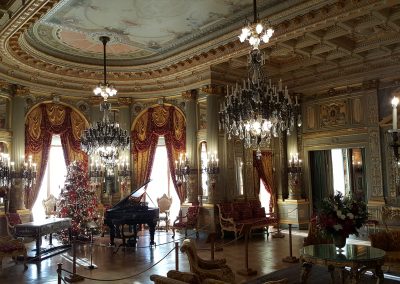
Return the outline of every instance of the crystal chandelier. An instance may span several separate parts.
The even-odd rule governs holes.
[[[262,68],[264,61],[263,56],[259,49],[254,49],[250,52],[249,61],[248,79],[243,81],[242,87],[237,82],[235,87],[227,87],[227,95],[224,102],[220,105],[220,129],[224,129],[230,140],[233,134],[243,140],[246,148],[253,147],[257,149],[257,157],[261,157],[261,152],[260,147],[269,145],[272,137],[278,137],[281,133],[286,132],[289,136],[296,122],[298,126],[301,126],[300,108],[296,95],[294,104],[288,93],[287,87],[282,88],[282,82],[280,79],[278,86],[272,85],[271,80],[267,81]]]
[[[257,19],[257,11],[256,0],[253,0],[253,23],[248,23],[242,28],[242,32],[239,36],[240,42],[249,41],[249,43],[254,49],[258,49],[261,42],[268,43],[274,32],[273,28],[269,24],[263,23]]]
[[[111,109],[111,104],[107,101],[108,97],[116,95],[117,91],[112,85],[107,82],[106,73],[106,45],[109,40],[108,37],[103,36],[99,38],[103,42],[104,62],[104,80],[103,84],[99,84],[94,90],[94,94],[103,96],[104,101],[100,104],[100,109],[103,113],[103,120],[97,122],[88,129],[84,131],[81,137],[81,144],[82,150],[86,152],[89,155],[99,155],[100,160],[107,169],[113,169],[118,162],[120,152],[129,146],[130,140],[127,130],[121,129],[115,119],[113,123],[110,122],[109,113]]]

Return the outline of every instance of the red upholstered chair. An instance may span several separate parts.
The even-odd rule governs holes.
[[[184,229],[185,231],[185,237],[187,237],[187,230],[190,229],[195,229],[196,231],[196,235],[197,239],[199,237],[198,228],[198,218],[200,210],[200,206],[189,206],[188,209],[187,213],[183,216],[182,215],[181,210],[179,215],[177,218],[174,222],[172,227],[173,235],[173,239],[175,236],[175,229]]]
[[[22,222],[20,216],[18,213],[7,213],[6,216],[7,226],[7,230],[8,234],[11,238],[15,238],[15,225],[23,223]]]

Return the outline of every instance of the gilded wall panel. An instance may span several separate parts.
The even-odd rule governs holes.
[[[320,126],[321,128],[328,127],[343,126],[346,124],[348,117],[347,105],[346,100],[342,100],[324,104],[321,104],[320,109]]]

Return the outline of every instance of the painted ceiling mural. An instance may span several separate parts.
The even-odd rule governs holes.
[[[181,46],[188,48],[199,39],[206,41],[210,31],[217,31],[229,22],[239,19],[243,22],[243,13],[251,12],[252,0],[121,0],[117,1],[101,0],[63,0],[52,11],[45,16],[29,31],[30,43],[40,49],[44,48],[55,54],[65,54],[75,57],[102,58],[102,47],[98,36],[106,34],[112,39],[106,48],[110,59],[147,59],[147,61],[155,61],[165,54],[177,52]]]
[[[143,99],[173,96],[192,89],[202,88],[211,84],[219,85],[234,84],[245,76],[248,68],[247,56],[250,49],[248,44],[240,43],[238,36],[246,18],[252,20],[252,0],[32,0],[28,1],[12,0],[0,0],[0,87],[18,84],[17,92],[22,95],[27,93],[50,94],[74,96],[90,95],[93,87],[103,79],[102,45],[98,36],[106,35],[112,38],[107,47],[108,78],[117,88],[121,97]],[[332,0],[257,0],[259,19],[269,19],[276,32],[269,42],[260,46],[266,58],[265,71],[272,80],[282,80],[291,91],[313,96],[316,92],[329,90],[337,85],[360,84],[360,78],[367,82],[385,77],[388,83],[398,73],[400,62],[400,5],[397,1],[363,0],[351,1]]]

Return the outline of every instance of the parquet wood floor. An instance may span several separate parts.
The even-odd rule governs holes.
[[[148,231],[141,231],[137,248],[119,249],[118,253],[113,253],[116,248],[107,246],[108,238],[95,237],[93,248],[93,263],[99,267],[93,270],[85,269],[90,263],[90,244],[82,243],[77,245],[77,274],[98,280],[85,279],[82,283],[100,283],[99,281],[120,279],[116,281],[107,281],[102,283],[117,283],[124,284],[153,283],[148,279],[151,274],[165,275],[168,271],[175,268],[175,252],[167,253],[174,249],[175,244],[171,232],[157,231],[155,236],[156,246],[152,248],[148,247],[149,240]],[[293,265],[282,261],[283,258],[289,255],[289,243],[287,231],[283,230],[285,238],[271,238],[262,233],[254,234],[250,240],[249,247],[249,267],[258,271],[257,276],[245,277],[236,274],[237,283],[257,277]],[[62,263],[65,270],[72,271],[72,249],[37,263],[29,263],[26,271],[20,261],[17,265],[9,258],[3,259],[3,269],[0,273],[0,283],[4,284],[9,283],[57,283],[57,263]],[[215,244],[223,247],[222,251],[215,252],[215,258],[226,258],[229,266],[236,272],[241,269],[245,268],[245,248],[243,239],[237,240],[227,237]],[[197,243],[200,256],[208,260],[211,256],[210,244],[206,243],[207,233],[201,233]],[[293,255],[297,256],[303,240],[307,233],[306,231],[293,230]],[[179,271],[189,271],[188,261],[185,255],[179,252]],[[178,233],[175,240],[181,244],[184,236]],[[195,235],[189,237],[195,239]],[[33,243],[29,246],[33,248]],[[157,262],[158,264],[152,267]]]

